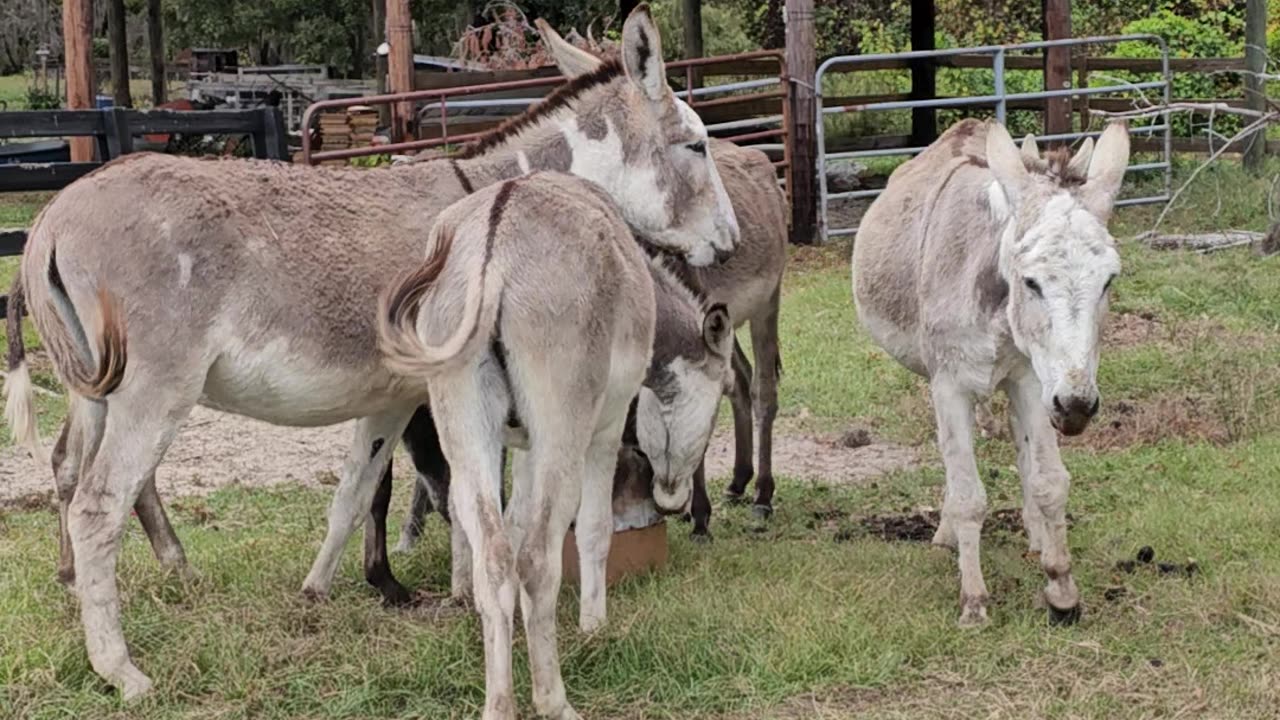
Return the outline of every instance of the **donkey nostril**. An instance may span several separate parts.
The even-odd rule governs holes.
[[[1066,411],[1058,396],[1055,395],[1053,398],[1053,404],[1054,408],[1057,412],[1065,414]]]

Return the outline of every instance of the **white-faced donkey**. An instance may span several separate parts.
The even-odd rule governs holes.
[[[1021,153],[1002,124],[965,120],[953,126],[923,153],[898,168],[863,219],[853,250],[853,286],[859,317],[876,342],[909,369],[928,378],[937,421],[938,442],[947,475],[941,520],[932,542],[959,550],[961,626],[986,623],[988,594],[980,566],[979,538],[986,511],[986,497],[973,449],[974,399],[1002,389],[1010,401],[1010,424],[1023,491],[1023,518],[1032,555],[1038,554],[1048,582],[1043,594],[1054,622],[1073,623],[1080,615],[1079,594],[1071,573],[1066,520],[1069,475],[1061,460],[1055,428],[1067,436],[1082,433],[1101,404],[1096,381],[1101,330],[1108,310],[1108,290],[1121,265],[1107,223],[1128,164],[1129,138],[1125,124],[1109,124],[1096,145],[1088,138],[1074,156],[1058,150],[1041,157],[1032,138],[1025,139]]]
[[[137,500],[158,508],[153,474],[183,420],[197,403],[281,425],[316,426],[360,419],[330,512],[328,534],[303,587],[313,597],[327,596],[345,541],[364,519],[388,458],[414,410],[428,398],[425,381],[392,373],[377,346],[375,305],[389,277],[420,262],[427,230],[441,210],[481,187],[541,169],[563,170],[590,180],[607,194],[631,229],[701,265],[728,256],[738,240],[737,222],[713,163],[705,151],[706,130],[696,116],[667,87],[658,32],[643,5],[624,22],[621,59],[575,79],[531,111],[477,143],[461,158],[369,171],[244,160],[211,161],[142,153],[118,159],[71,185],[51,201],[34,223],[15,286],[72,397],[56,476],[61,503],[64,578],[74,578],[93,669],[132,699],[150,689],[151,681],[132,663],[121,628],[116,566],[124,523]],[[20,332],[10,333],[12,373],[6,414],[17,438],[41,455]],[[156,554],[169,565],[185,565],[180,548],[166,548]]]

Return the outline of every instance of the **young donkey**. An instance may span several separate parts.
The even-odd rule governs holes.
[[[427,393],[423,379],[398,377],[386,368],[376,346],[375,311],[378,292],[397,271],[420,261],[423,231],[441,210],[478,188],[537,169],[560,169],[591,180],[604,189],[631,227],[699,264],[731,251],[739,234],[731,208],[705,147],[706,129],[666,86],[658,33],[643,5],[624,23],[622,61],[572,81],[533,111],[489,136],[460,160],[421,163],[375,172],[237,160],[216,162],[148,154],[128,155],[62,190],[35,221],[16,285],[28,298],[31,314],[72,397],[58,484],[89,655],[94,669],[132,699],[152,685],[129,658],[120,624],[115,569],[123,525],[144,487],[153,494],[153,474],[183,419],[197,403],[283,425],[324,425],[360,418],[330,513],[328,534],[303,587],[310,596],[327,595],[344,542],[362,519],[396,440]],[[15,381],[6,411],[16,436],[40,453],[18,332],[9,336]],[[181,552],[160,557],[181,564]]]
[[[1107,310],[1107,291],[1121,265],[1106,225],[1128,164],[1129,138],[1124,124],[1109,124],[1095,147],[1088,138],[1074,157],[1064,152],[1041,158],[1030,136],[1019,151],[1002,124],[965,120],[951,128],[922,154],[897,169],[862,221],[853,251],[853,286],[859,317],[876,342],[905,366],[929,379],[947,481],[941,519],[933,543],[958,548],[963,626],[985,623],[988,596],[979,561],[979,538],[987,503],[973,452],[974,398],[1002,389],[1010,399],[1010,423],[1023,490],[1023,517],[1032,554],[1037,554],[1049,581],[1044,593],[1053,621],[1071,623],[1080,616],[1079,594],[1070,571],[1065,512],[1070,477],[1061,460],[1054,428],[1068,436],[1083,432],[1101,402],[1096,384],[1100,332]]]
[[[771,511],[773,484],[771,469],[772,424],[777,410],[777,387],[781,365],[778,343],[778,319],[781,281],[786,257],[786,226],[784,197],[777,185],[775,170],[765,153],[713,138],[708,145],[739,222],[741,236],[734,254],[722,264],[695,269],[679,258],[670,258],[665,267],[679,275],[681,288],[688,287],[712,304],[725,304],[736,328],[750,321],[752,345],[756,362],[754,379],[751,366],[736,343],[732,366],[736,379],[729,391],[734,417],[735,441],[734,478],[725,495],[739,500],[752,476],[753,410],[759,425],[759,457],[756,506],[763,516]],[[420,409],[407,431],[416,437],[410,448],[420,473],[396,550],[408,553],[419,539],[426,513],[437,508],[447,520],[448,467],[441,457],[430,413]],[[389,487],[380,488],[366,540],[366,575],[387,599],[394,602],[399,595],[387,592],[400,586],[391,578],[385,551],[385,511],[391,495]],[[707,495],[704,468],[699,463],[694,476],[694,493],[691,505],[694,539],[709,539],[710,502]],[[679,327],[664,328],[664,314],[658,314],[659,341],[666,330],[678,333]],[[651,457],[653,448],[641,448]],[[561,66],[570,75],[575,69]],[[663,286],[656,286],[661,299]]]
[[[400,375],[430,380],[430,405],[452,473],[450,500],[453,521],[472,550],[470,579],[483,627],[486,668],[485,718],[513,718],[512,628],[517,588],[529,651],[534,705],[541,716],[577,718],[566,700],[555,639],[556,605],[561,577],[561,546],[574,515],[579,542],[599,553],[582,571],[602,574],[593,580],[603,612],[604,568],[613,527],[611,508],[614,472],[629,407],[639,392],[638,433],[671,436],[663,414],[644,407],[666,391],[679,394],[682,377],[669,378],[649,392],[641,390],[653,349],[655,312],[655,293],[646,258],[606,196],[589,183],[565,174],[540,173],[483,190],[443,211],[432,228],[428,258],[420,268],[386,288],[379,305],[379,338],[389,366]],[[504,518],[499,499],[501,452],[510,421],[527,432],[528,451],[514,451],[512,496]],[[659,477],[653,497],[665,511],[682,510],[691,492],[691,472],[682,478]],[[731,333],[722,311],[717,343],[721,369],[727,366]],[[705,417],[709,427],[721,387],[715,387]],[[573,282],[564,283],[564,267],[575,267]]]

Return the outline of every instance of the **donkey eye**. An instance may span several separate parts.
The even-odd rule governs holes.
[[[1031,278],[1025,278],[1024,281],[1025,286],[1037,296],[1043,298],[1043,293],[1041,287],[1037,281]]]
[[[689,143],[686,147],[690,150],[699,155],[705,156],[706,152],[706,145],[705,141],[698,141],[693,143]]]

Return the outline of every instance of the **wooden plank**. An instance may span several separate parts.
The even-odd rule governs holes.
[[[60,190],[103,164],[95,162],[70,162],[64,163],[20,164],[0,165],[0,193],[10,192],[47,191]]]
[[[1170,58],[1169,62],[1171,72],[1183,72],[1204,73],[1237,71],[1244,68],[1246,61],[1242,58]],[[1090,70],[1105,71],[1161,72],[1161,59],[1097,57],[1089,60]]]
[[[935,49],[935,13],[934,0],[911,0],[910,29],[911,47],[912,51],[930,51]],[[936,96],[936,66],[933,58],[920,58],[911,61],[911,73],[912,77],[910,99],[915,100],[928,100]],[[936,108],[912,108],[912,142],[921,146],[929,144],[937,138],[937,117]]]
[[[826,137],[827,153],[849,152],[854,151],[903,148],[912,147],[909,135],[857,136],[846,136]]]
[[[261,116],[258,109],[239,110],[180,111],[168,110],[131,111],[128,115],[129,130],[133,135],[150,134],[249,134],[261,128]]]
[[[1211,144],[1207,138],[1196,138],[1174,137],[1172,141],[1172,152],[1179,154],[1201,154],[1206,155],[1221,148],[1223,142],[1217,141]],[[1131,141],[1132,152],[1148,152],[1157,153],[1163,151],[1163,139],[1134,137]],[[1265,152],[1270,155],[1280,154],[1280,140],[1268,140],[1265,145]],[[1231,154],[1240,154],[1244,148],[1239,142],[1224,152]]]
[[[0,256],[17,256],[22,254],[26,241],[28,233],[26,229],[18,228],[0,228]]]
[[[129,153],[133,152],[133,142],[129,127],[127,110],[122,108],[113,108],[103,112],[107,148],[106,159],[113,159]]]
[[[0,138],[28,138],[85,136],[99,135],[105,132],[101,112],[94,110],[39,110],[35,111],[12,111],[0,112]]]
[[[791,242],[810,244],[820,241],[817,235],[817,209],[816,136],[814,131],[817,105],[813,86],[816,58],[814,5],[812,0],[786,0],[786,67],[791,80],[791,102],[788,132],[792,147],[789,160],[792,173],[792,208]]]

